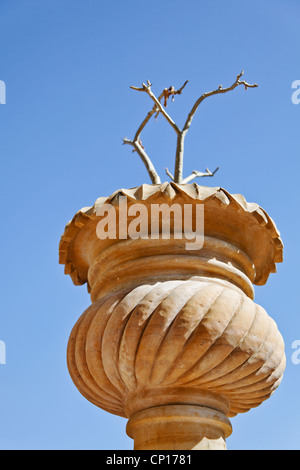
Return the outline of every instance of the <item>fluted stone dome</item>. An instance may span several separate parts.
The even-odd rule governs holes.
[[[193,395],[194,403],[202,400],[201,391],[208,392],[212,398],[220,396],[228,403],[227,415],[231,416],[257,406],[271,395],[281,381],[285,365],[284,343],[275,323],[267,314],[264,309],[252,301],[238,289],[233,289],[219,283],[215,283],[201,279],[184,281],[169,281],[139,286],[129,292],[121,292],[95,302],[83,315],[76,324],[70,337],[68,349],[68,361],[70,374],[85,397],[98,406],[112,413],[128,417],[130,413],[144,407],[148,396],[153,400],[155,393],[166,396],[166,400],[170,400],[168,393],[175,387],[184,402],[184,389],[188,388],[187,401]],[[138,391],[142,392],[142,397],[137,397]]]

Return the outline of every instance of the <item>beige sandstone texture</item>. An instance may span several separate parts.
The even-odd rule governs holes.
[[[284,343],[275,323],[262,307],[253,302],[254,295],[253,284],[264,285],[270,273],[276,272],[276,264],[282,261],[282,241],[274,223],[265,211],[256,204],[246,202],[242,195],[232,195],[222,188],[208,188],[195,184],[179,185],[172,182],[158,185],[143,185],[137,188],[116,191],[111,197],[98,199],[93,207],[83,209],[76,214],[62,235],[59,249],[60,263],[65,265],[65,273],[70,275],[75,285],[87,284],[92,303],[75,324],[70,336],[67,352],[68,368],[73,381],[82,395],[97,406],[111,413],[128,418],[127,434],[134,439],[134,449],[226,449],[225,440],[232,432],[229,418],[258,406],[272,394],[282,379],[285,366]],[[115,239],[100,240],[95,233],[99,219],[96,212],[103,203],[113,204],[118,213],[120,196],[126,196],[128,207],[137,203],[145,205],[150,212],[151,204],[204,204],[204,247],[199,250],[186,250],[185,239]]]

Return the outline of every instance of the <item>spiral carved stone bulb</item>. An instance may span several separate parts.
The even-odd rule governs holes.
[[[70,375],[81,394],[97,406],[111,413],[128,418],[127,434],[134,439],[134,449],[226,449],[225,439],[233,432],[229,418],[258,406],[272,394],[281,381],[285,366],[284,343],[275,323],[262,307],[253,302],[253,284],[264,285],[271,271],[276,272],[275,263],[282,261],[282,242],[272,219],[257,204],[249,203],[240,195],[231,195],[223,189],[202,187],[195,184],[183,185],[165,183],[160,185],[144,185],[135,189],[118,191],[110,197],[98,199],[93,207],[81,209],[66,227],[60,243],[60,263],[65,264],[65,272],[71,276],[75,285],[87,284],[93,302],[73,327],[68,344],[67,359]],[[176,238],[173,225],[170,238],[99,239],[97,235],[98,214],[102,204],[111,204],[118,214],[121,196],[126,199],[127,208],[137,203],[143,204],[149,213],[153,204],[204,205],[204,244],[200,250],[187,250],[185,239]]]

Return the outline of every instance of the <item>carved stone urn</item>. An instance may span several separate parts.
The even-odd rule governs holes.
[[[211,188],[194,184],[163,183],[142,186],[127,190],[119,190],[109,197],[99,198],[92,207],[80,210],[66,227],[59,246],[60,263],[65,265],[65,273],[70,275],[75,285],[87,284],[92,303],[73,327],[68,344],[67,357],[68,369],[74,384],[86,399],[106,411],[128,419],[126,432],[134,441],[134,449],[141,450],[152,449],[226,449],[225,439],[233,432],[229,418],[258,406],[269,397],[281,382],[285,366],[284,343],[275,323],[262,307],[253,302],[254,294],[253,284],[264,285],[270,273],[276,272],[275,264],[282,261],[283,245],[275,225],[267,213],[255,203],[247,203],[242,195],[232,195],[222,188]],[[182,208],[202,205],[204,221],[204,238],[202,248],[193,250],[187,249],[186,238],[177,236],[174,219],[170,224],[170,238],[145,236],[135,237],[98,238],[97,227],[101,218],[99,214],[104,204],[113,206],[116,216],[116,233],[118,233],[120,208],[125,199],[128,213],[133,215],[135,205],[144,206],[151,215],[151,205],[175,204]],[[135,218],[131,215],[127,219],[128,226]],[[195,225],[195,211],[191,211],[193,220]],[[153,220],[150,214],[148,221],[149,227]],[[163,219],[158,226],[161,233]]]

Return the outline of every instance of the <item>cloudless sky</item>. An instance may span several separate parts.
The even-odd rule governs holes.
[[[150,80],[157,95],[167,86],[179,87],[188,79],[184,93],[168,104],[168,110],[178,125],[182,124],[193,104],[203,92],[232,84],[240,71],[245,70],[244,78],[250,83],[258,82],[259,88],[245,90],[241,87],[228,94],[212,97],[199,108],[186,139],[184,177],[194,170],[221,168],[214,178],[198,179],[199,184],[222,187],[232,193],[242,193],[248,201],[260,204],[276,222],[284,243],[284,263],[277,265],[278,272],[271,275],[266,285],[256,289],[255,301],[264,307],[277,323],[286,345],[287,365],[283,381],[272,397],[259,407],[232,419],[233,433],[227,440],[228,449],[300,449],[299,410],[300,366],[292,362],[292,343],[300,338],[299,269],[300,106],[292,103],[292,82],[300,79],[300,3],[296,0],[254,0],[250,2],[210,0],[161,1],[113,0],[0,0],[0,79],[6,83],[6,105],[0,105],[0,147],[2,220],[1,227],[1,293],[0,338],[6,345],[6,364],[0,366],[0,449],[132,449],[133,442],[125,433],[126,420],[102,411],[83,398],[71,381],[66,367],[66,347],[71,328],[91,302],[85,286],[75,287],[58,262],[58,244],[66,224],[80,208],[93,205],[97,197],[108,196],[116,190],[151,183],[145,167],[129,146],[122,146],[122,137],[132,138],[138,126],[152,105],[147,95],[132,91],[129,87]],[[144,130],[142,140],[163,181],[169,180],[163,171],[166,166],[173,172],[176,138],[173,130],[160,117]]]

